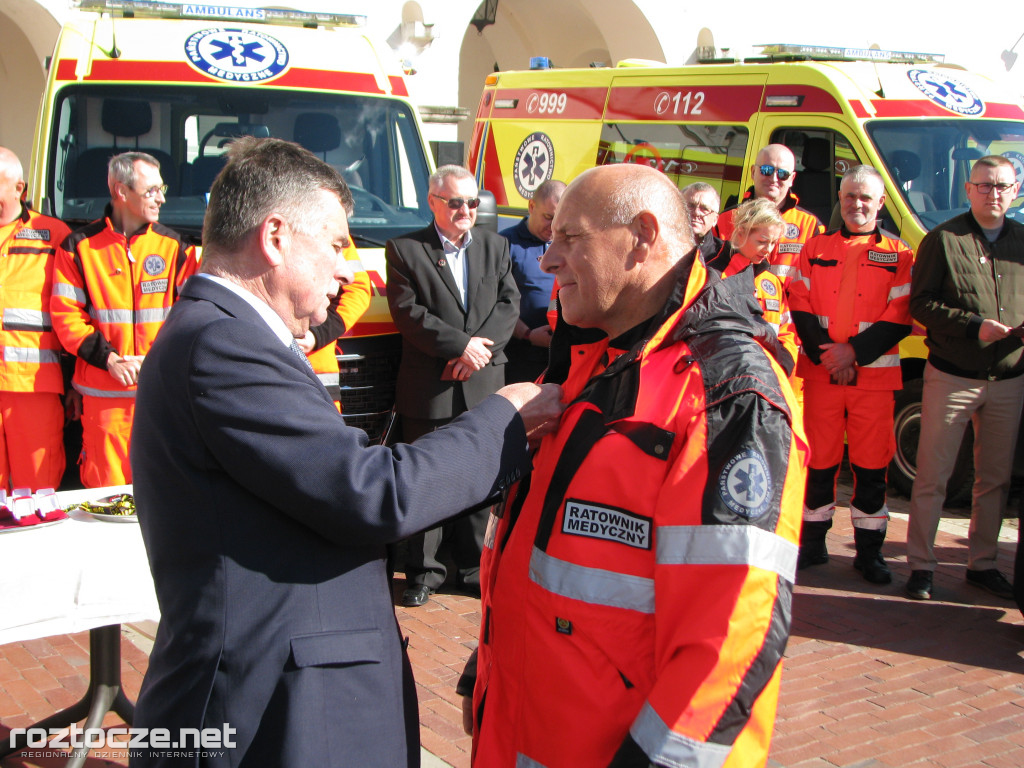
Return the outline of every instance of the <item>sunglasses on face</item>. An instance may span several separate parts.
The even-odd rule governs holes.
[[[777,175],[779,181],[785,181],[792,175],[793,171],[776,167],[776,166],[766,164],[759,167],[759,171],[763,177],[770,177],[774,175]]]
[[[450,210],[460,210],[464,204],[470,209],[476,209],[480,203],[480,198],[476,197],[472,198],[466,198],[456,197],[448,198],[432,193],[432,196],[445,202]]]

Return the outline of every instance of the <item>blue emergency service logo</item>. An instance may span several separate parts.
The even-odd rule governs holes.
[[[764,293],[769,296],[775,296],[777,292],[775,284],[771,280],[767,278],[763,278],[761,282],[761,288]]]
[[[258,31],[224,28],[212,28],[197,32],[188,37],[185,43],[185,52],[190,63],[202,73],[223,80],[233,82],[263,82],[277,77],[286,70],[289,62],[289,54],[284,45],[276,38]]]
[[[143,265],[143,269],[147,275],[154,276],[163,273],[166,267],[166,262],[159,254],[153,254],[145,258]]]
[[[767,463],[762,455],[757,451],[748,449],[740,452],[726,463],[720,474],[718,481],[720,497],[729,509],[736,514],[748,520],[756,520],[767,512],[772,495],[772,482]]]
[[[1002,153],[1002,156],[1009,160],[1013,166],[1017,183],[1024,181],[1024,154],[1016,151],[1007,151]],[[1018,194],[1018,198],[1024,195],[1024,186]]]
[[[525,138],[517,151],[514,162],[514,182],[519,195],[525,199],[532,199],[534,193],[541,183],[553,177],[555,159],[553,143],[547,135],[541,132],[534,132]]]
[[[971,88],[962,82],[943,73],[920,69],[908,70],[908,76],[913,84],[927,97],[935,103],[954,113],[969,116],[975,116],[981,114],[985,108],[984,103]]]

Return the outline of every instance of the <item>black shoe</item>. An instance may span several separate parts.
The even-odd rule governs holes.
[[[994,569],[976,570],[967,569],[966,574],[967,583],[977,586],[998,597],[1009,600],[1014,600],[1014,593],[1012,585],[1007,580],[998,570]]]
[[[926,570],[913,570],[905,588],[907,596],[915,600],[930,600],[932,597],[933,583],[933,572]]]
[[[404,590],[401,601],[401,604],[406,607],[418,607],[427,603],[434,590],[425,585],[415,585]]]
[[[872,559],[856,557],[854,561],[854,567],[863,574],[863,576],[868,582],[881,585],[891,583],[892,579],[892,575],[890,570],[881,555],[876,553]]]

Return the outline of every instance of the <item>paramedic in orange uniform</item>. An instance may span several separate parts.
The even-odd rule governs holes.
[[[556,213],[553,240],[541,264],[558,278],[560,314],[546,380],[562,382],[568,406],[556,432],[545,437],[534,459],[534,473],[521,483],[500,517],[492,517],[483,560],[483,617],[473,704],[475,767],[587,768],[708,765],[748,768],[765,766],[776,708],[782,656],[787,641],[807,450],[785,373],[754,339],[759,324],[749,281],[709,273],[697,256],[683,200],[669,178],[649,167],[623,164],[588,169],[567,188]]]
[[[350,264],[354,277],[352,282],[342,287],[329,306],[328,317],[324,323],[307,331],[304,338],[296,340],[299,347],[306,352],[314,371],[330,394],[340,413],[340,373],[336,352],[336,342],[355,325],[369,307],[372,290],[371,282],[368,274],[362,265],[355,244],[350,242],[344,251],[345,258]]]
[[[8,149],[0,147],[0,319],[0,343],[3,353],[0,363],[0,487],[10,493],[15,488],[43,489],[59,487],[65,467],[65,455],[63,443],[64,411],[62,401],[63,381],[59,358],[60,344],[50,322],[49,305],[56,248],[70,231],[62,221],[31,211],[23,201],[26,185],[22,166],[17,156]]]
[[[80,463],[81,481],[86,488],[131,483],[128,454],[138,371],[180,288],[198,266],[193,248],[186,248],[177,233],[157,222],[167,188],[162,179],[158,161],[147,153],[127,152],[110,158],[107,181],[112,200],[103,217],[71,233],[58,250],[50,308],[53,326],[64,348],[77,357],[72,386],[82,395],[83,448]]]
[[[708,266],[721,272],[724,279],[749,269],[753,272],[754,295],[760,306],[765,320],[772,328],[785,353],[780,355],[775,347],[768,347],[788,374],[792,374],[796,365],[799,341],[791,320],[789,306],[780,279],[770,271],[768,260],[786,226],[777,208],[767,199],[746,200],[736,211],[733,230],[730,241],[724,244],[716,256],[708,262]]]
[[[810,238],[825,230],[815,215],[799,206],[799,199],[791,190],[796,175],[794,154],[787,146],[779,144],[771,144],[760,150],[751,170],[753,185],[744,195],[744,200],[765,198],[771,200],[778,208],[787,226],[769,260],[772,272],[781,278],[786,289],[791,279],[791,272],[798,262],[803,245]],[[732,207],[721,213],[714,233],[724,241],[731,238],[736,207]]]
[[[814,238],[805,245],[797,271],[789,288],[790,306],[802,345],[797,371],[804,379],[805,425],[812,450],[803,518],[799,568],[829,561],[825,540],[835,512],[837,475],[843,458],[845,434],[855,489],[850,504],[856,550],[854,565],[868,582],[879,584],[891,583],[891,573],[880,553],[887,527],[886,471],[895,449],[893,430],[893,392],[903,386],[897,343],[911,331],[909,308],[912,251],[903,241],[878,229],[877,216],[885,201],[883,178],[873,167],[861,165],[845,173],[839,189],[843,227]]]

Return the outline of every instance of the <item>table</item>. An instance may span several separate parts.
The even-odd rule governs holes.
[[[90,682],[85,696],[78,703],[37,723],[36,728],[64,727],[85,718],[85,729],[99,727],[106,713],[112,710],[131,725],[134,707],[121,690],[120,623],[159,618],[159,612],[148,562],[138,524],[100,521],[79,510],[63,522],[0,534],[0,560],[3,570],[3,586],[0,590],[0,644],[90,630]],[[61,507],[132,490],[130,485],[57,493]],[[66,766],[77,767],[85,763],[87,748],[74,752]],[[13,746],[5,745],[0,751],[0,759],[24,748],[24,738]]]

